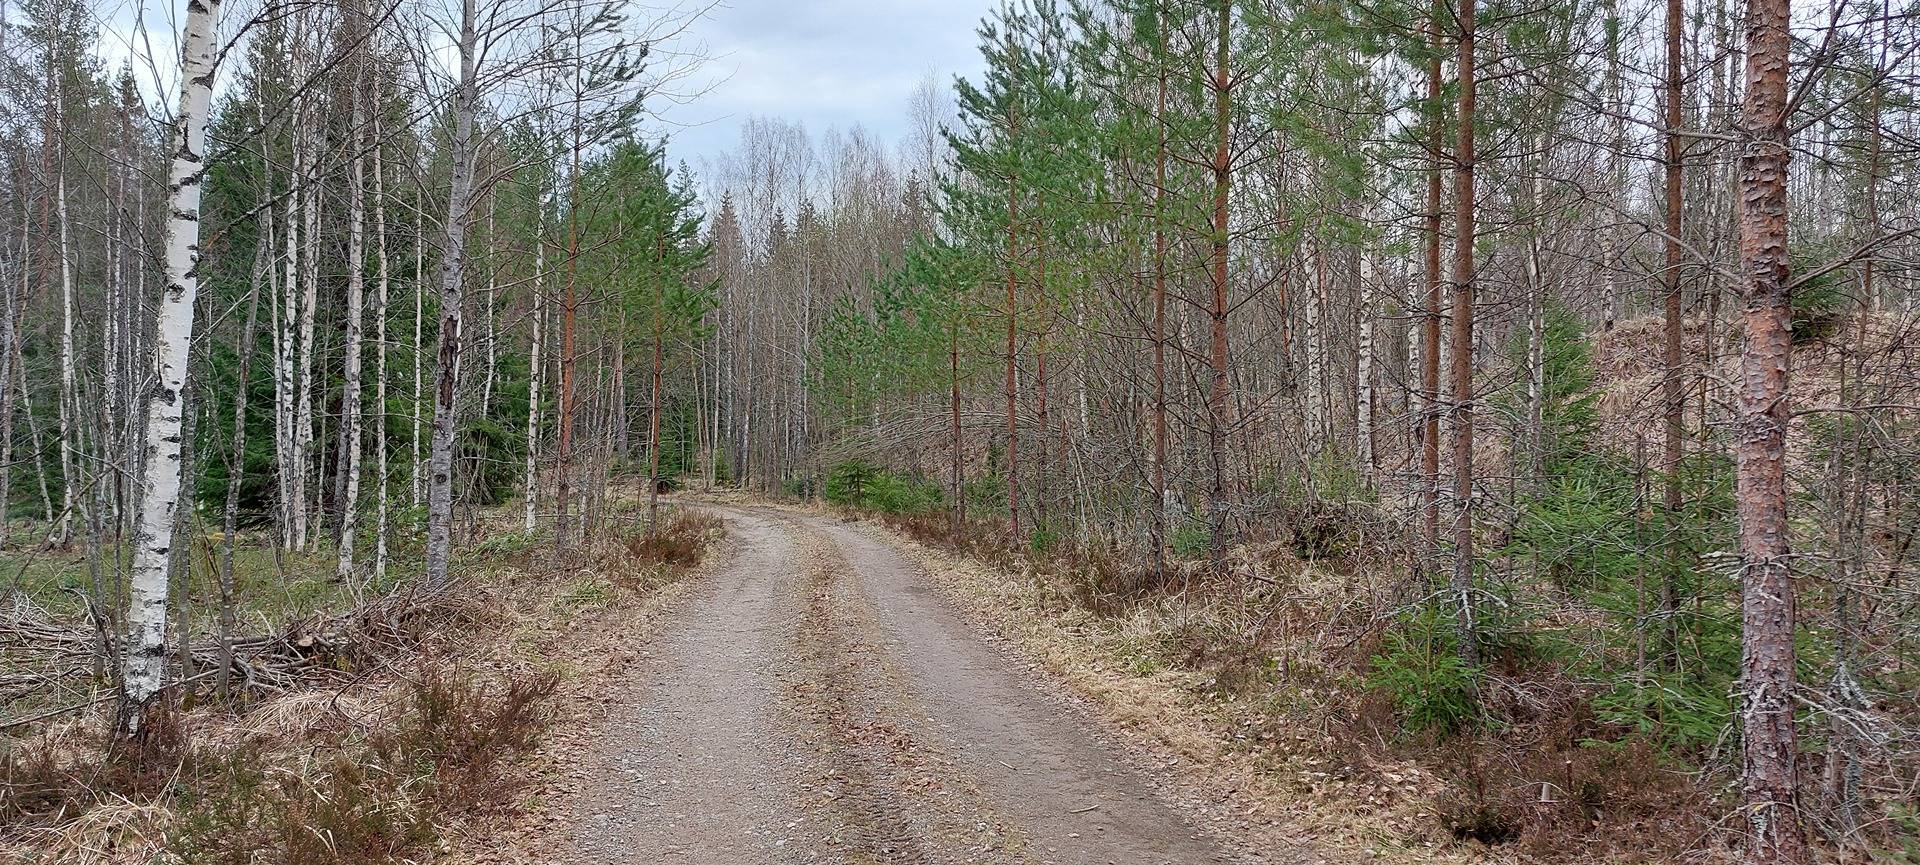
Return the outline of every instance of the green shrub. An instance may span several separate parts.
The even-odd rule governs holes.
[[[921,478],[881,471],[874,479],[867,497],[866,506],[889,514],[905,514],[926,512],[940,507],[943,499],[942,492],[938,486]]]
[[[1058,546],[1063,537],[1061,530],[1051,523],[1036,523],[1032,528],[1029,540],[1031,550],[1036,554],[1043,555]]]
[[[1853,303],[1843,279],[1845,269],[1820,275],[1796,287],[1791,296],[1791,338],[1794,343],[1823,339],[1831,335],[1847,308]],[[1802,273],[1816,268],[1836,254],[1837,250],[1816,244],[1792,251],[1792,264],[1794,273]]]
[[[1211,547],[1211,532],[1208,526],[1200,520],[1188,518],[1175,528],[1169,540],[1170,545],[1175,555],[1182,558],[1198,558],[1208,554]]]
[[[1476,670],[1459,657],[1450,625],[1432,608],[1404,615],[1398,625],[1388,630],[1382,647],[1370,660],[1370,671],[1365,681],[1367,688],[1383,693],[1392,701],[1401,728],[1408,733],[1450,734],[1461,730],[1477,718],[1479,711],[1475,686]]]
[[[834,504],[846,506],[862,506],[875,477],[880,471],[877,467],[863,459],[853,459],[842,462],[834,467],[827,476],[823,493],[826,500]]]
[[[919,477],[897,473],[878,467],[863,459],[853,459],[837,464],[827,476],[823,492],[825,499],[835,504],[872,510],[895,515],[921,513],[938,508],[944,499],[938,485]]]

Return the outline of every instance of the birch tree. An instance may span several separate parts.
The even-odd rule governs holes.
[[[171,553],[182,483],[181,448],[182,416],[199,278],[200,242],[199,213],[207,126],[218,54],[216,39],[221,0],[188,0],[181,42],[179,92],[169,176],[165,260],[167,283],[158,306],[155,336],[157,378],[147,398],[145,444],[140,483],[141,493],[127,619],[129,628],[121,660],[124,683],[118,724],[123,733],[137,735],[165,683]]]

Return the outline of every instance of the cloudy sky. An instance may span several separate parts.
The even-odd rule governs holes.
[[[737,142],[741,122],[752,116],[773,116],[801,122],[816,136],[830,127],[863,126],[881,140],[896,145],[905,134],[907,100],[916,86],[931,73],[945,87],[956,74],[976,78],[980,65],[974,28],[995,0],[724,0],[691,29],[689,42],[702,43],[712,59],[681,90],[700,94],[686,104],[661,106],[665,129],[672,135],[671,154],[695,167]]]

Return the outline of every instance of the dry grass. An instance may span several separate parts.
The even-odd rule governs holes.
[[[314,865],[424,861],[439,854],[462,825],[502,820],[524,806],[540,746],[584,689],[571,682],[594,662],[569,636],[584,608],[555,606],[554,598],[589,584],[603,586],[594,615],[613,616],[652,600],[700,559],[719,531],[715,522],[674,516],[662,529],[675,551],[672,560],[633,564],[623,536],[608,536],[585,555],[551,565],[530,552],[531,542],[490,544],[468,559],[457,600],[410,624],[420,636],[408,653],[350,678],[327,677],[251,706],[206,707],[162,716],[177,734],[153,736],[144,754],[109,749],[101,714],[60,722],[0,749],[0,861],[30,863],[188,862]]]
[[[1235,581],[1208,578],[1181,564],[1157,582],[1090,555],[1066,560],[1015,556],[990,534],[957,537],[944,522],[888,520],[889,527],[918,541],[913,547],[934,576],[984,625],[1005,636],[1097,707],[1124,734],[1188,768],[1180,780],[1194,802],[1227,802],[1247,841],[1265,847],[1300,839],[1315,841],[1315,856],[1393,862],[1514,861],[1711,861],[1700,849],[1712,796],[1640,743],[1589,748],[1588,739],[1618,738],[1594,723],[1581,685],[1546,674],[1488,685],[1503,717],[1500,733],[1411,739],[1399,731],[1393,708],[1365,684],[1369,661],[1398,608],[1421,592],[1404,570],[1388,566],[1403,554],[1362,520],[1348,519],[1334,550],[1294,530],[1234,550]]]

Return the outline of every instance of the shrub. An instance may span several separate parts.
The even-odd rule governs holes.
[[[392,724],[374,729],[362,741],[334,740],[314,744],[314,759],[298,770],[272,763],[257,746],[195,750],[172,779],[180,816],[168,840],[170,851],[182,861],[210,865],[251,865],[265,861],[287,865],[380,865],[416,861],[435,837],[438,814],[502,803],[514,790],[505,769],[511,759],[533,748],[552,720],[551,700],[559,683],[553,674],[520,675],[497,684],[447,664],[427,663],[408,687],[406,710]]]
[[[1370,671],[1366,679],[1367,687],[1385,694],[1393,703],[1401,728],[1408,733],[1453,734],[1476,719],[1480,711],[1475,689],[1476,670],[1459,657],[1450,627],[1435,610],[1429,608],[1407,615],[1386,632],[1384,645],[1370,660]]]
[[[367,744],[384,765],[399,767],[412,763],[431,767],[435,797],[448,806],[465,807],[504,799],[501,768],[512,756],[530,750],[552,720],[551,700],[558,688],[559,676],[549,673],[522,675],[494,688],[472,673],[444,664],[426,663],[419,677],[409,683],[410,711],[399,724],[370,736]]]
[[[720,527],[719,519],[706,515],[680,511],[664,518],[663,524],[652,533],[642,532],[627,538],[626,547],[633,560],[644,566],[662,566],[672,570],[690,569],[700,562],[713,535]]]
[[[1211,533],[1209,527],[1200,520],[1190,518],[1181,522],[1174,530],[1169,540],[1173,553],[1180,558],[1197,558],[1207,555],[1211,546]]]
[[[830,503],[846,506],[861,506],[879,469],[871,463],[862,459],[853,459],[838,463],[827,476],[824,487],[824,496]]]
[[[878,467],[862,458],[841,462],[828,474],[824,487],[824,497],[830,502],[838,505],[868,509],[896,515],[926,512],[938,508],[944,498],[938,485],[919,477],[897,473]]]

